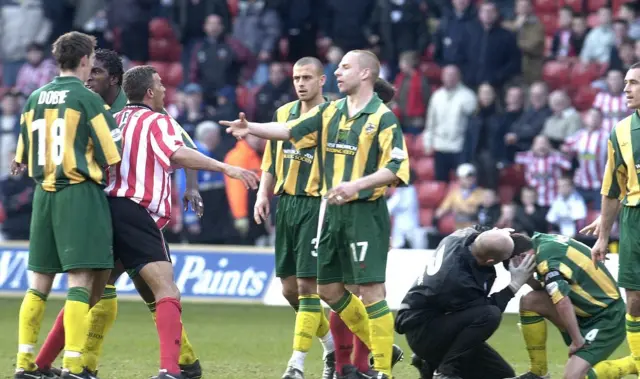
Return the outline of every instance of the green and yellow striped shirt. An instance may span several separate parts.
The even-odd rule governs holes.
[[[105,109],[103,100],[95,93],[86,88],[81,80],[75,77],[56,77],[53,81],[32,93],[26,102],[20,121],[20,134],[16,151],[16,161],[27,165],[29,174],[44,190],[53,192],[61,190],[67,186],[91,180],[104,186],[104,168],[120,161],[120,145],[121,134],[111,114]]]
[[[393,172],[404,185],[409,183],[409,161],[405,141],[397,118],[375,93],[368,104],[353,117],[349,117],[346,98],[319,105],[296,120],[288,121],[287,125],[291,130],[291,141],[298,150],[316,146],[320,148],[324,181],[322,194],[343,182],[349,182],[374,173],[380,169],[386,168]],[[360,191],[351,200],[375,200],[383,196],[386,190],[386,186]]]
[[[619,198],[624,206],[637,207],[640,203],[640,187],[638,177],[638,173],[640,173],[640,150],[633,147],[640,147],[640,118],[637,112],[634,113],[616,124],[612,131],[608,142],[607,155],[607,160],[601,190],[601,194],[610,198]]]
[[[261,167],[262,171],[271,173],[276,179],[274,193],[278,195],[282,194],[320,197],[322,183],[321,169],[316,147],[314,146],[298,150],[294,146],[290,141],[267,141]],[[289,121],[299,119],[301,110],[301,102],[297,100],[279,107],[274,115],[274,121],[283,123]]]
[[[535,233],[533,239],[533,244],[536,256],[537,273],[555,305],[566,296],[569,296],[578,317],[592,317],[622,298],[615,280],[602,262],[598,262],[596,267],[593,263],[591,257],[591,248],[569,237],[540,233]]]

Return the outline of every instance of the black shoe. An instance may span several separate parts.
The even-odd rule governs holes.
[[[550,378],[549,374],[548,374],[544,376],[539,376],[531,372],[527,372],[527,373],[522,374],[513,378],[504,378],[507,379],[548,379]]]
[[[23,369],[18,369],[14,375],[14,379],[54,379],[59,377],[53,375],[51,372],[47,372],[39,370],[31,371],[27,371]]]
[[[60,379],[98,379],[96,376],[92,375],[92,374],[88,369],[84,368],[83,372],[79,374],[75,374],[66,369],[62,369],[61,372]]]
[[[360,377],[358,371],[356,367],[352,365],[344,365],[341,373],[336,372],[334,378],[337,379],[360,379]]]
[[[177,374],[169,373],[165,370],[160,370],[158,375],[156,376],[152,376],[151,379],[184,379],[184,377],[179,373]]]
[[[194,363],[186,365],[180,365],[181,373],[184,379],[200,379],[202,376],[202,369],[199,360],[196,360]]]
[[[335,371],[335,352],[331,352],[324,357],[324,366],[322,375],[322,379],[334,379]]]
[[[392,347],[392,349],[391,368],[393,368],[396,364],[404,359],[404,354],[403,350],[397,345],[395,343]],[[372,354],[370,357],[370,366],[374,368],[374,358]]]
[[[433,372],[428,365],[428,363],[417,356],[417,355],[413,354],[412,357],[411,365],[415,367],[419,371],[420,377],[420,379],[433,379]]]
[[[289,365],[286,370],[282,377],[282,379],[304,379],[304,375],[303,372],[297,369],[290,366]]]
[[[375,370],[370,370],[365,373],[359,372],[358,374],[360,379],[389,379],[389,376]]]

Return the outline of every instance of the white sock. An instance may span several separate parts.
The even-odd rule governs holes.
[[[33,354],[35,350],[34,347],[34,345],[28,344],[19,344],[18,351],[21,353]]]
[[[65,357],[73,358],[82,356],[81,355],[81,352],[71,351],[65,351],[64,354]]]
[[[292,367],[301,371],[302,373],[304,370],[304,363],[307,353],[305,352],[296,351],[294,350],[292,355],[289,361],[288,366]]]
[[[324,352],[323,356],[325,357],[329,354],[335,351],[335,347],[331,332],[330,331],[324,336],[319,338],[324,350]]]

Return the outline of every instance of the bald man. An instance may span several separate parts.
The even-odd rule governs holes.
[[[431,379],[434,374],[440,379],[501,379],[515,376],[512,367],[494,350],[485,342],[498,328],[502,314],[515,293],[531,278],[535,267],[534,255],[519,256],[527,249],[518,244],[519,235],[511,235],[511,230],[472,227],[459,230],[444,238],[437,248],[433,258],[427,264],[424,272],[416,281],[403,300],[394,326],[399,334],[405,334],[409,345],[418,359],[413,360],[423,379]],[[489,296],[496,277],[495,265],[504,262],[510,262],[507,266],[511,274],[511,282],[504,289]]]

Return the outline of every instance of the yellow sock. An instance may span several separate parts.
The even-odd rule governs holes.
[[[84,362],[82,356],[82,352],[87,340],[88,326],[89,298],[89,293],[87,289],[82,287],[73,287],[68,290],[64,311],[65,343],[63,361],[63,368],[67,369],[74,374],[80,374],[84,368]]]
[[[316,336],[320,338],[325,337],[330,331],[329,321],[321,305],[320,320],[320,322],[316,331]]]
[[[312,345],[313,338],[316,333],[321,320],[322,308],[318,294],[308,296],[299,296],[299,308],[296,314],[296,318],[293,343],[293,350],[300,352],[308,352]]]
[[[83,356],[85,365],[90,371],[95,372],[98,366],[98,361],[101,354],[105,336],[113,325],[116,319],[118,306],[115,286],[107,285],[102,296],[100,301],[93,307],[89,310],[88,326],[89,330],[86,343],[83,352]]]
[[[369,319],[364,305],[360,299],[347,290],[343,296],[336,304],[332,305],[332,309],[337,313],[351,331],[353,333],[364,342],[367,347],[371,346],[369,323]]]
[[[391,366],[392,353],[394,338],[394,323],[393,316],[387,304],[386,300],[383,300],[367,306],[366,310],[369,318],[371,341],[370,349],[373,355],[374,361],[374,369],[387,375],[392,379]]]
[[[17,357],[16,368],[21,368],[27,371],[33,371],[37,368],[34,362],[34,348],[37,342],[38,337],[46,305],[47,296],[34,289],[29,289],[25,295],[19,313],[19,322],[18,337],[19,347]]]
[[[547,332],[546,322],[542,316],[537,313],[528,311],[520,311],[521,329],[530,360],[530,366],[529,371],[538,376],[545,376],[548,372],[548,365],[546,348]]]
[[[192,346],[188,338],[184,325],[181,334],[181,346],[179,360],[179,365],[189,365],[194,363],[198,359]],[[155,302],[150,303],[146,303],[152,315],[155,324],[156,321]]]
[[[622,378],[628,375],[637,374],[635,362],[632,356],[628,356],[615,360],[609,360],[600,362],[593,367],[588,374],[587,379],[617,379]]]
[[[635,362],[636,369],[640,372],[640,317],[635,317],[627,313],[626,318],[626,328],[627,340],[631,354]]]

